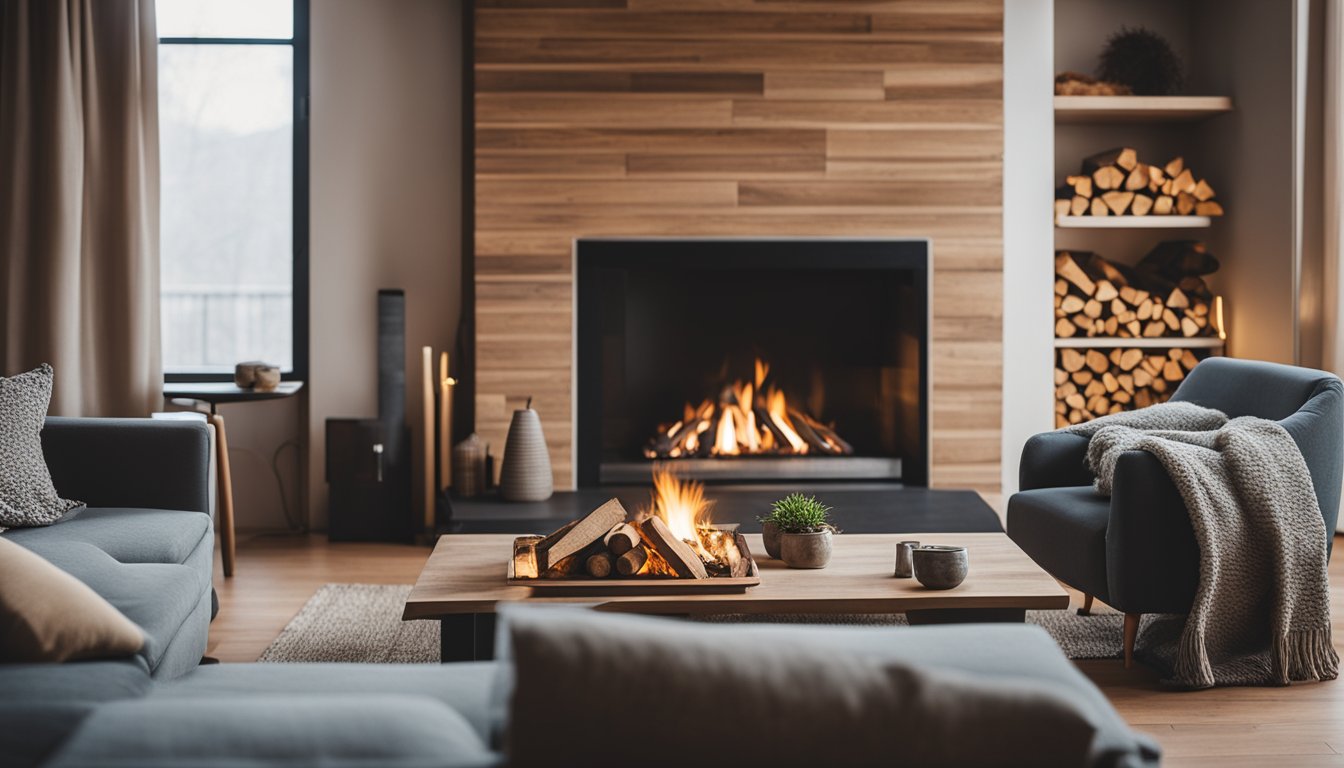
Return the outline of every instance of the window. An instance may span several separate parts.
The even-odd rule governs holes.
[[[302,377],[307,357],[307,0],[158,0],[161,203],[161,324],[164,368],[170,380],[229,379],[236,362],[258,359],[278,364],[289,377]]]

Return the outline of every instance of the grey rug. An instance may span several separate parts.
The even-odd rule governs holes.
[[[439,659],[438,625],[435,621],[401,621],[401,614],[411,586],[393,585],[329,584],[320,588],[258,659],[262,662],[358,662],[381,663],[437,663]],[[1079,616],[1071,610],[1027,611],[1027,622],[1043,626],[1070,659],[1101,659],[1120,658],[1122,648],[1122,615],[1112,612],[1097,612],[1090,616]],[[767,619],[772,623],[812,623],[875,626],[906,625],[904,615],[789,615],[754,617],[736,615],[705,618],[712,623],[737,623]]]

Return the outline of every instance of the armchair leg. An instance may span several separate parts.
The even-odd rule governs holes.
[[[1133,667],[1133,655],[1134,647],[1142,615],[1141,613],[1126,613],[1124,617],[1124,638],[1123,642],[1124,666],[1127,670]]]
[[[1087,616],[1091,615],[1091,611],[1094,599],[1094,597],[1090,594],[1084,594],[1083,596],[1084,600],[1083,605],[1077,612],[1079,616]]]

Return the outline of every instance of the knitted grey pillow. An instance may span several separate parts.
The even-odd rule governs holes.
[[[52,390],[53,368],[44,364],[35,370],[7,378],[0,377],[0,528],[50,525],[72,508],[80,506],[81,502],[63,499],[55,491],[43,453],[40,435],[46,416]]]

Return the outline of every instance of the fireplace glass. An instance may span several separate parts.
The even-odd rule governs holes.
[[[927,429],[928,243],[923,240],[763,239],[718,240],[598,239],[577,242],[576,335],[577,369],[576,458],[580,486],[647,481],[655,461],[706,482],[867,481],[927,485]]]

